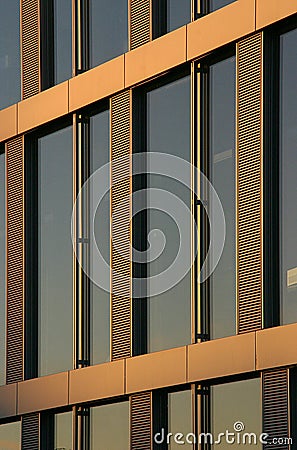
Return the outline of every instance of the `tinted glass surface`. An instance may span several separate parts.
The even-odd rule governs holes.
[[[92,283],[91,286],[92,309],[91,316],[91,335],[92,337],[91,356],[92,365],[110,360],[110,294]],[[109,136],[109,111],[105,111],[91,117],[91,169],[93,173],[109,162],[110,157]],[[94,229],[96,241],[98,248],[108,265],[110,264],[110,193],[108,189],[108,193],[104,197],[97,210],[95,217]],[[94,190],[92,193],[96,199],[96,193]],[[109,278],[107,282],[109,286]]]
[[[211,278],[211,338],[219,338],[237,333],[236,328],[235,269],[235,58],[233,57],[211,66],[210,73],[210,178],[222,204],[226,223],[226,234],[224,250],[220,260]]]
[[[19,0],[10,0],[6,2],[1,2],[0,27],[0,101],[0,110],[19,101],[21,97],[21,77],[20,54],[20,4]]]
[[[55,49],[54,53],[55,81],[55,85],[70,78],[72,74],[72,0],[54,0],[54,37]]]
[[[55,449],[72,450],[72,412],[67,412],[65,413],[55,414]]]
[[[214,11],[223,7],[229,4],[234,2],[236,0],[209,0],[209,7],[210,12]]]
[[[90,450],[129,450],[129,402],[122,402],[120,403],[100,406],[91,408],[91,441]]]
[[[186,227],[183,214],[180,209],[175,218],[170,217],[167,213],[167,204],[166,199],[160,210],[150,208],[148,212],[148,221],[147,226],[153,249],[162,250],[162,242],[159,234],[154,230],[161,230],[166,238],[166,244],[160,256],[148,264],[148,288],[149,306],[148,341],[150,352],[184,345],[190,343],[191,329],[191,285],[189,272],[176,286],[157,295],[151,297],[152,290],[161,288],[160,282],[152,277],[162,273],[171,266],[178,254],[181,238],[189,256],[189,270],[190,268],[190,226]],[[190,77],[185,77],[147,93],[148,111],[148,152],[161,152],[180,157],[190,162]],[[174,194],[190,209],[191,197],[190,190],[183,185],[173,179],[163,176],[150,174],[148,178],[148,189],[156,188]],[[184,174],[188,181],[188,185],[191,186],[191,171],[186,169],[187,173]],[[181,274],[176,274],[177,278]]]
[[[38,299],[39,323],[39,376],[67,370],[72,368],[73,353],[72,348],[72,330],[73,316],[72,293],[72,251],[71,234],[72,194],[72,127],[68,127],[39,139],[38,144],[38,271],[39,292]]]
[[[182,433],[184,437],[178,440],[182,440],[186,443],[181,446],[189,450],[193,448],[191,444],[187,443],[185,437],[190,433],[192,433],[192,395],[190,390],[185,391],[170,393],[168,397],[168,432],[174,435],[178,433]],[[180,448],[181,444],[176,443],[175,439],[171,436],[168,449],[172,450],[176,450]]]
[[[211,431],[216,441],[219,433],[226,433],[226,429],[234,433],[234,423],[239,421],[244,424],[244,432],[251,433],[255,433],[258,438],[262,432],[262,419],[261,396],[261,383],[260,379],[254,379],[252,380],[242,381],[214,386],[211,389],[211,421],[212,427]],[[221,439],[221,444],[213,444],[213,448],[225,450],[230,449],[230,444],[226,443],[225,437]],[[257,445],[248,445],[250,448],[262,450],[262,445],[257,441]]]
[[[5,233],[6,220],[5,219],[6,215],[5,198],[5,154],[0,152],[0,385],[5,384],[5,351],[6,311],[6,284],[5,280],[6,274],[6,256]]]
[[[182,26],[191,21],[191,0],[167,0],[167,31],[169,32]]]
[[[91,29],[90,40],[90,61],[91,67],[96,66],[124,53],[128,50],[128,4],[127,0],[90,0],[90,25]]]
[[[297,322],[297,211],[296,207],[297,189],[297,179],[296,175],[297,159],[297,149],[296,145],[297,139],[297,97],[296,93],[297,75],[297,29],[281,36],[281,57],[280,74],[281,78],[280,95],[280,136],[281,158],[281,228],[282,232],[281,245],[282,266],[281,273],[282,295],[282,304],[283,324]]]
[[[11,423],[0,425],[0,449],[6,450],[20,450],[21,448],[21,423],[19,422],[13,422],[15,423]]]

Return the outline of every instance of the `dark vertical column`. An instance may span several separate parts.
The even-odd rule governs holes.
[[[25,99],[34,95],[40,91],[40,50],[39,27],[40,20],[39,7],[39,0],[21,0],[21,51],[22,59],[21,63],[22,71],[22,99]]]
[[[263,277],[262,250],[262,137],[262,58],[262,33],[258,33],[241,41],[237,45],[237,181],[237,292],[238,314],[238,333],[242,333],[262,329],[262,281]]]
[[[151,39],[151,0],[130,0],[129,7],[130,5],[129,30],[129,49],[132,50],[150,41]]]

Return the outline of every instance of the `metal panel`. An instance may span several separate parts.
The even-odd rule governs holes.
[[[130,418],[131,424],[130,428],[131,432],[131,450],[151,450],[151,439],[152,431],[151,433],[152,413],[152,392],[143,392],[145,393],[136,394],[130,397],[130,414],[131,414]]]
[[[39,450],[39,414],[30,414],[22,416],[22,436],[21,438],[22,442],[21,446],[22,450]]]
[[[22,99],[25,99],[34,95],[40,91],[40,81],[39,58],[39,0],[21,0],[21,28],[22,68]]]
[[[151,35],[151,28],[150,23],[151,13],[150,8],[151,4],[151,0],[131,0],[130,5],[130,51],[150,41]]]
[[[288,438],[289,434],[288,415],[289,415],[288,398],[288,369],[280,369],[278,370],[274,370],[263,372],[262,376],[263,392],[263,432],[268,434],[269,436],[268,440],[275,438]],[[264,445],[264,450],[273,449],[289,449],[288,444],[280,445],[270,444],[272,445]]]
[[[258,33],[242,41],[237,44],[237,290],[238,312],[238,332],[242,333],[261,329],[262,323],[262,162],[261,158],[262,144],[262,33]]]
[[[131,92],[128,90],[111,99],[111,147],[112,171],[111,176],[112,182],[111,205],[111,212],[113,216],[116,209],[120,204],[121,214],[117,214],[117,218],[112,217],[112,247],[111,251],[112,277],[112,360],[131,356],[131,283],[126,283],[127,277],[131,279],[132,274],[131,257],[131,226],[130,222],[131,216],[131,165],[129,160],[117,162],[116,160],[122,157],[126,157],[130,156],[131,142],[130,118],[131,114]],[[121,248],[121,255],[114,247]]]
[[[6,143],[7,211],[7,369],[7,383],[13,383],[23,380],[23,302],[24,266],[23,262],[24,254],[24,234],[23,229],[24,225],[23,174],[23,137],[18,137]]]

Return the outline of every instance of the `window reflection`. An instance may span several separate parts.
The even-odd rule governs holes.
[[[72,72],[72,0],[54,0],[54,84],[57,84],[71,78]]]
[[[55,414],[54,426],[55,430],[54,449],[57,450],[72,450],[72,412],[64,412],[66,413]]]
[[[5,378],[6,380],[5,371],[5,341],[6,319],[6,283],[5,279],[6,275],[6,246],[5,233],[6,223],[5,188],[5,153],[1,153],[1,147],[0,149],[0,385],[5,384]]]
[[[15,423],[11,423],[0,425],[0,449],[19,450],[21,449],[21,423],[19,422],[13,422]]]
[[[3,4],[0,16],[0,84],[1,88],[0,97],[0,107],[1,109],[9,106],[17,102],[21,99],[21,85],[20,50],[20,4],[19,0],[12,0],[5,2],[5,8]]]
[[[282,274],[281,278],[282,290],[282,320],[284,324],[297,322],[297,214],[296,206],[297,190],[296,172],[297,160],[296,144],[297,140],[297,130],[296,126],[297,120],[296,93],[297,49],[297,29],[283,35],[280,40],[281,50],[280,79],[280,136],[281,158],[281,225],[282,235],[281,240]]]

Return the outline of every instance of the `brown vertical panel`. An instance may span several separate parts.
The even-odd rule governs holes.
[[[111,100],[111,151],[112,169],[111,178],[112,182],[111,199],[111,212],[112,216],[118,205],[121,204],[121,216],[116,219],[112,217],[112,242],[111,256],[112,278],[112,360],[131,356],[131,282],[127,283],[127,278],[131,279],[132,274],[130,241],[131,243],[131,226],[130,222],[131,216],[131,165],[129,159],[119,162],[117,160],[124,157],[129,157],[131,150],[131,122],[130,118],[131,114],[131,92],[128,90],[115,96]],[[121,255],[114,247],[121,248]]]
[[[24,266],[23,260],[24,256],[24,207],[23,168],[24,164],[23,157],[23,137],[18,137],[6,143],[6,162],[7,194],[7,350],[7,361],[6,365],[7,375],[7,383],[13,383],[23,380],[23,320]]]
[[[267,442],[274,438],[278,438],[285,439],[289,437],[289,431],[288,418],[289,414],[288,397],[288,369],[277,369],[263,372],[262,377],[263,401],[263,432],[268,434]],[[267,444],[262,447],[266,450],[271,449],[289,449],[289,445],[280,443],[278,445],[271,443],[271,445]]]
[[[262,160],[261,156],[262,146],[262,33],[258,33],[237,43],[237,291],[238,313],[238,332],[242,333],[261,329],[262,325]]]
[[[39,413],[31,413],[33,414],[24,415],[22,418],[22,435],[21,439],[22,441],[21,446],[22,450],[39,450]]]
[[[34,95],[40,91],[40,85],[39,44],[39,0],[21,0],[21,43],[22,65],[22,99],[25,99]]]
[[[152,401],[152,396],[151,392],[146,392],[138,394],[132,395],[130,398],[130,420],[131,424],[130,428],[131,432],[131,450],[151,450],[152,443],[151,441],[152,431],[151,433],[152,413],[152,407],[151,409]]]
[[[151,0],[130,0],[130,28],[129,32],[130,38],[130,51],[150,41],[151,35],[151,10]]]

